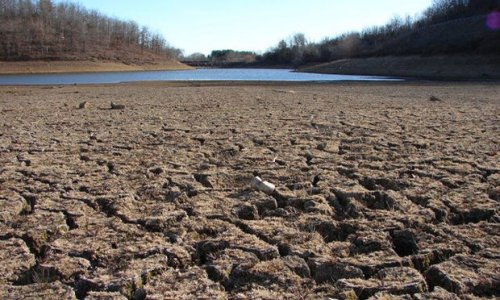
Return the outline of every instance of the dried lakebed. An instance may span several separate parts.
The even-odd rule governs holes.
[[[436,83],[383,83],[247,85],[141,83],[124,85],[45,87],[0,87],[0,298],[89,299],[325,299],[451,299],[500,296],[499,213],[500,172],[499,149],[500,86],[496,84]],[[271,196],[250,188],[255,175],[277,186]],[[111,111],[110,101],[122,105]]]

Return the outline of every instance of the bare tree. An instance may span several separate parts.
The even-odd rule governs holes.
[[[207,59],[207,57],[202,53],[195,52],[188,56],[184,58],[184,60],[189,61],[206,61]]]
[[[286,40],[280,41],[278,45],[265,53],[261,59],[265,62],[273,64],[300,64],[310,62],[323,62],[346,58],[389,55],[441,54],[448,53],[462,53],[487,54],[496,54],[500,52],[500,39],[497,32],[478,27],[485,15],[489,13],[500,9],[500,0],[434,0],[433,4],[425,11],[421,17],[413,19],[409,16],[403,17],[395,16],[386,24],[365,29],[360,33],[348,33],[332,38],[328,38],[319,43],[308,43],[303,34],[297,34]],[[439,32],[443,33],[443,28],[448,28],[451,37],[435,36],[433,32],[436,27],[440,28]],[[471,28],[458,28],[449,21],[455,21],[459,24],[472,24]]]
[[[135,22],[116,19],[107,17],[96,11],[86,9],[80,5],[69,2],[61,2],[56,4],[51,0],[0,0],[0,59],[7,60],[53,58],[78,55],[105,57],[107,53],[126,53],[138,50],[151,52],[164,57],[176,57],[182,54],[180,50],[170,47],[164,37],[157,33],[153,33],[146,27],[141,27]]]

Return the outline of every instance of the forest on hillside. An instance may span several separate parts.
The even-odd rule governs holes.
[[[180,50],[169,46],[165,38],[145,27],[141,27],[135,21],[126,21],[106,16],[95,10],[89,10],[79,4],[68,2],[55,3],[51,0],[0,0],[0,60],[11,61],[44,59],[49,60],[71,59],[77,60],[90,59],[117,60],[130,63],[148,57],[153,60],[160,58],[176,58],[181,54]]]
[[[215,50],[208,56],[198,53],[182,58],[182,51],[170,46],[164,37],[133,21],[126,21],[110,17],[72,2],[61,2],[55,3],[51,0],[0,0],[0,60],[8,61],[45,60],[116,60],[128,63],[153,61],[159,58],[181,58],[187,61],[211,61],[218,64],[233,63],[249,63],[287,65],[299,65],[332,61],[346,58],[400,55],[496,54],[500,53],[500,31],[489,28],[485,25],[488,14],[495,11],[500,12],[500,0],[434,0],[433,5],[416,18],[406,17],[395,17],[385,25],[368,28],[360,32],[352,32],[314,43],[309,42],[305,35],[299,33],[281,41],[261,56],[247,51]]]
[[[419,17],[414,19],[410,17],[395,17],[385,25],[368,28],[360,32],[347,33],[334,38],[328,38],[318,43],[309,43],[304,35],[299,33],[286,40],[282,40],[276,46],[257,58],[261,63],[274,64],[291,64],[298,65],[310,63],[326,62],[348,58],[396,55],[433,55],[472,54],[487,55],[500,53],[500,30],[487,27],[487,16],[493,12],[500,12],[500,0],[435,0],[432,5]]]
[[[487,20],[492,13],[500,17],[500,0],[434,0],[433,4],[418,17],[395,17],[383,26],[375,26],[359,32],[350,32],[315,43],[309,42],[304,34],[298,33],[281,41],[262,55],[253,52],[229,50],[215,50],[209,55],[194,53],[182,59],[186,61],[207,61],[220,66],[267,65],[293,65],[297,66],[312,63],[328,62],[346,58],[392,56],[425,55],[423,56],[464,54],[487,55],[498,55],[500,51],[500,30],[488,27]]]

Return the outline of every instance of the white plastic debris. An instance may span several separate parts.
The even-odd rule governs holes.
[[[262,179],[261,178],[256,176],[256,177],[253,178],[250,184],[253,189],[258,189],[257,187],[262,181]]]
[[[259,177],[257,176],[253,178],[251,182],[251,187],[264,193],[269,194],[273,193],[276,187],[275,186],[275,185],[269,182],[265,181],[264,181]]]

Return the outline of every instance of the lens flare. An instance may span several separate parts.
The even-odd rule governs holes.
[[[487,18],[487,25],[490,29],[495,30],[500,30],[500,11],[497,11],[490,13]]]

